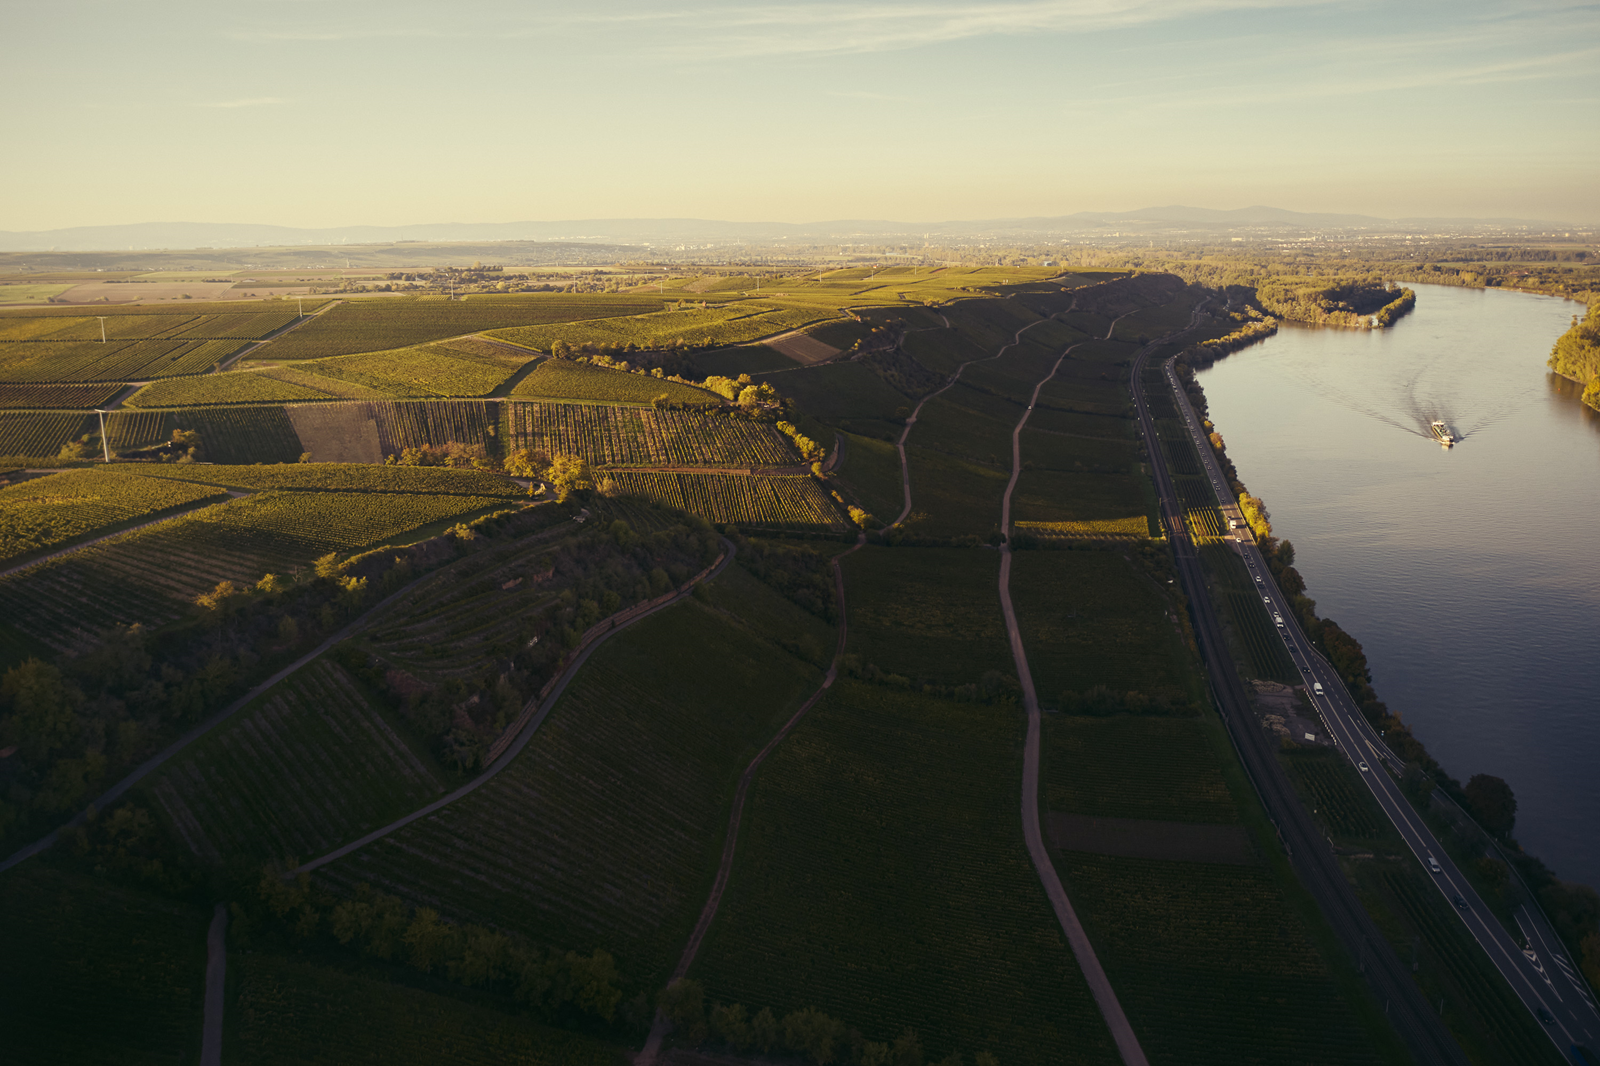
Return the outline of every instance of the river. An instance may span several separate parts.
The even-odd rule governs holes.
[[[1503,777],[1518,797],[1515,837],[1563,878],[1600,886],[1600,689],[1595,674],[1600,615],[1600,416],[1578,402],[1581,389],[1548,373],[1544,360],[1580,305],[1556,297],[1418,285],[1416,310],[1387,331],[1290,328],[1199,373],[1215,424],[1245,484],[1268,505],[1275,535],[1294,542],[1297,565],[1322,616],[1334,619],[1364,645],[1379,698],[1400,715],[1451,775],[1464,782],[1476,772]],[[1450,422],[1461,442],[1447,450],[1428,437],[1427,423],[1436,417]]]

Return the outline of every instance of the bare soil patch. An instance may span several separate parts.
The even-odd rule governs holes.
[[[808,365],[824,362],[838,356],[841,351],[806,334],[797,332],[764,341],[765,345],[800,363]]]
[[[125,303],[180,299],[186,296],[194,300],[225,300],[233,287],[233,281],[219,282],[89,282],[75,286],[55,298],[53,302],[59,304]]]
[[[1188,823],[1092,816],[1051,812],[1047,816],[1047,829],[1055,846],[1062,850],[1135,858],[1248,865],[1257,861],[1243,826]]]
[[[312,461],[347,463],[383,463],[383,455],[376,422],[367,412],[363,404],[330,404],[326,405],[292,405],[285,408],[304,449],[312,454]]]

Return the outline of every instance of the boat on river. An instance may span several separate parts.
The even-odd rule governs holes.
[[[1432,436],[1445,447],[1450,447],[1456,442],[1456,438],[1444,421],[1434,421],[1429,425]]]

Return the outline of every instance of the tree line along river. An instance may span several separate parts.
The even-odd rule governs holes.
[[[1563,878],[1600,886],[1600,791],[1593,778],[1600,761],[1600,702],[1592,669],[1600,611],[1600,569],[1593,560],[1600,529],[1600,416],[1578,402],[1582,388],[1548,373],[1544,359],[1579,305],[1555,297],[1419,285],[1416,311],[1390,329],[1371,332],[1291,327],[1200,372],[1214,422],[1246,484],[1270,509],[1275,535],[1290,540],[1319,614],[1336,620],[1364,645],[1377,692],[1456,779],[1486,772],[1506,779],[1518,798],[1516,838]],[[1460,441],[1450,450],[1431,440],[1428,423],[1446,420]]]

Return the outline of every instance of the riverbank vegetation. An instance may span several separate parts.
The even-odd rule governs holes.
[[[1581,400],[1586,404],[1600,411],[1600,294],[1591,298],[1586,314],[1581,320],[1574,316],[1571,327],[1555,344],[1547,364],[1552,371],[1585,386]]]

